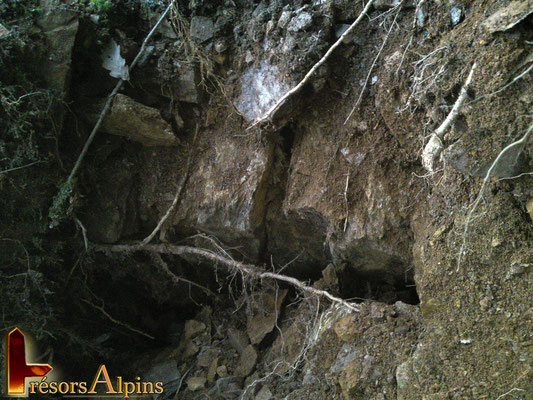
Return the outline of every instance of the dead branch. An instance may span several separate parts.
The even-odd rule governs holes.
[[[512,148],[514,147],[521,146],[521,149],[517,153],[517,158],[524,149],[530,135],[533,130],[533,124],[532,124],[522,138],[512,143],[503,149],[496,158],[487,172],[477,197],[469,211],[465,222],[462,240],[462,244],[458,255],[457,272],[459,271],[461,264],[463,255],[465,251],[469,227],[473,215],[480,203],[482,199],[485,188],[487,185],[492,172],[504,154]]]
[[[168,244],[148,245],[137,244],[125,245],[97,245],[93,244],[89,247],[94,251],[105,252],[129,253],[139,251],[145,251],[162,254],[171,254],[183,257],[189,255],[195,256],[217,263],[223,264],[232,272],[239,272],[251,278],[260,280],[265,279],[272,279],[285,282],[305,292],[321,297],[325,297],[331,301],[342,305],[352,311],[359,312],[359,307],[333,295],[323,290],[313,288],[294,278],[270,272],[263,271],[255,265],[242,263],[214,253],[208,250],[194,247]]]
[[[142,242],[143,245],[149,244],[166,221],[173,213],[177,205],[183,191],[186,185],[190,175],[190,170],[192,162],[192,158],[197,135],[198,131],[198,126],[197,124],[192,144],[190,148],[185,170],[184,175],[177,189],[172,203],[165,214],[161,219],[150,235],[145,238]]]
[[[74,219],[76,223],[80,228],[81,229],[84,241],[85,249],[88,250],[88,246],[87,231],[83,224],[82,223],[79,219],[75,217]]]
[[[36,161],[22,166],[11,168],[4,170],[0,171],[0,175],[3,174],[26,168],[33,166],[33,165],[41,163],[41,161]]]
[[[425,147],[422,154],[422,161],[424,166],[429,172],[433,172],[433,168],[435,160],[439,156],[443,149],[443,145],[442,141],[445,133],[450,126],[454,123],[458,116],[461,108],[468,95],[467,91],[472,81],[473,76],[478,63],[474,63],[457,99],[452,109],[442,124],[433,132],[429,141]]]
[[[98,310],[107,318],[111,321],[116,324],[124,327],[131,331],[146,337],[150,339],[155,340],[155,337],[152,336],[135,328],[134,328],[129,325],[114,318],[108,313],[105,310],[102,306],[99,306],[85,299],[80,299],[84,302],[94,308]]]
[[[118,93],[125,81],[121,78],[109,96],[104,107],[101,112],[99,117],[80,154],[66,182],[66,185],[71,184],[74,177],[79,169],[84,158],[102,123],[105,116],[110,109],[114,98]],[[172,0],[170,4],[149,33],[144,40],[140,49],[137,55],[129,68],[130,73],[132,71],[140,59],[144,51],[149,40],[161,24],[175,2],[175,0]]]
[[[368,2],[356,20],[352,24],[327,51],[321,59],[311,68],[300,82],[286,93],[264,114],[255,121],[248,129],[266,122],[272,119],[274,115],[278,110],[286,101],[290,97],[299,91],[310,79],[313,75],[327,60],[336,48],[354,31],[356,27],[366,14],[375,0],[369,0]]]

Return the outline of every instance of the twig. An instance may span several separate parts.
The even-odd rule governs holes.
[[[190,170],[192,162],[192,157],[198,131],[198,126],[197,124],[194,136],[192,145],[190,148],[184,175],[180,184],[177,189],[172,203],[165,214],[161,219],[150,235],[145,238],[142,242],[143,245],[149,244],[154,237],[161,228],[166,221],[173,213],[177,205],[183,191],[186,185],[190,175]]]
[[[131,331],[144,336],[150,339],[155,340],[155,337],[152,336],[135,328],[134,328],[127,324],[123,322],[117,320],[107,313],[104,308],[93,303],[85,299],[80,299],[84,302],[94,308],[98,310],[111,321],[116,324],[124,327]]]
[[[159,254],[154,254],[155,258],[158,264],[163,271],[171,278],[173,282],[177,284],[181,282],[186,283],[192,286],[194,286],[200,289],[210,296],[217,297],[212,291],[205,287],[185,278],[175,275],[169,268],[167,263],[163,260]]]
[[[125,81],[126,80],[120,79],[112,92],[109,96],[103,109],[100,114],[100,115],[79,156],[66,182],[67,185],[71,183],[76,174],[79,169],[84,158],[102,123],[105,116],[111,107],[114,98],[118,93]],[[140,49],[137,55],[129,68],[130,73],[132,71],[140,59],[148,42],[162,22],[170,10],[175,1],[176,0],[172,0],[170,4],[149,33],[144,40]]]
[[[498,182],[503,180],[507,180],[518,179],[524,176],[533,175],[533,172],[526,172],[515,176],[509,177],[505,177],[498,179]]]
[[[11,168],[6,170],[0,171],[0,174],[4,174],[18,170],[22,169],[41,163],[41,161],[36,161],[22,166]]]
[[[82,223],[78,218],[74,218],[74,219],[76,223],[80,228],[81,229],[84,241],[85,249],[88,250],[88,241],[86,233],[87,231],[83,224]]]
[[[342,305],[354,312],[359,312],[359,307],[340,298],[336,297],[325,291],[313,288],[294,278],[270,272],[265,272],[255,265],[242,263],[222,256],[214,253],[208,250],[194,247],[167,244],[151,245],[134,244],[130,245],[99,245],[91,244],[91,249],[102,252],[117,252],[122,253],[126,252],[145,251],[163,254],[171,254],[179,256],[192,255],[200,257],[211,261],[215,263],[220,263],[226,266],[232,272],[239,272],[251,277],[259,280],[267,278],[285,282],[305,292],[313,294],[320,297],[326,297],[331,301]]]
[[[524,389],[518,388],[513,388],[507,392],[497,397],[495,400],[499,400],[515,391],[524,391]]]
[[[175,399],[179,398],[177,397],[182,386],[183,382],[185,378],[191,370],[194,367],[190,367],[183,375],[180,380],[179,384],[176,391],[174,399]]]
[[[346,214],[345,218],[344,227],[343,231],[346,232],[348,219],[348,212],[349,210],[347,192],[348,192],[350,173],[349,175],[349,171],[346,178],[346,180],[344,194],[345,205],[346,209]]]
[[[477,63],[474,63],[457,99],[452,109],[442,124],[433,132],[429,141],[425,147],[422,154],[422,162],[424,166],[429,172],[433,172],[433,164],[442,151],[443,147],[442,141],[445,133],[450,126],[454,123],[458,116],[461,108],[468,95],[468,89],[471,83],[475,71],[477,67]]]
[[[345,126],[357,108],[361,101],[365,90],[369,80],[377,61],[381,54],[387,42],[395,23],[400,11],[401,3],[397,6],[398,10],[396,14],[389,30],[371,66],[366,77],[365,81],[358,98],[350,113],[344,123]]]
[[[494,169],[504,154],[510,149],[514,147],[522,145],[522,147],[517,153],[517,157],[522,152],[533,129],[533,124],[532,124],[522,138],[512,143],[503,149],[496,158],[487,172],[477,197],[470,209],[468,213],[464,228],[462,243],[458,256],[457,268],[457,272],[459,271],[461,264],[466,245],[468,232],[470,223],[473,215],[480,203],[483,196],[484,190]]]
[[[502,92],[529,73],[533,68],[533,62],[532,65],[527,68],[524,72],[517,76],[510,82],[494,92],[484,95],[481,96],[476,99],[473,100],[468,104],[472,104],[486,98],[491,97]]]
[[[286,101],[291,96],[298,92],[313,75],[327,60],[333,52],[353,31],[366,14],[375,0],[369,0],[367,4],[358,17],[352,24],[327,51],[321,59],[311,68],[300,82],[286,93],[262,116],[257,119],[248,129],[271,120],[274,114]]]

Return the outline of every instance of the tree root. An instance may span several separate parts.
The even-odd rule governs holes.
[[[339,304],[354,312],[360,312],[359,307],[333,295],[326,291],[317,289],[307,285],[295,278],[271,272],[265,272],[255,265],[242,263],[220,255],[208,250],[194,247],[168,244],[146,245],[141,244],[119,245],[101,245],[91,244],[89,249],[100,252],[104,252],[129,253],[139,251],[144,251],[161,254],[170,254],[180,256],[196,256],[210,261],[216,264],[221,264],[228,268],[229,272],[235,272],[240,273],[249,278],[261,280],[266,278],[288,283],[304,292],[320,297],[324,297],[335,303]]]
[[[492,172],[504,154],[513,147],[521,146],[521,150],[517,152],[517,158],[524,149],[530,135],[533,130],[533,123],[522,137],[522,138],[512,143],[503,149],[498,155],[487,172],[482,184],[481,188],[476,199],[470,208],[465,222],[461,247],[458,256],[457,269],[457,273],[460,269],[462,260],[466,247],[467,237],[470,225],[473,215],[480,203],[482,199],[485,188],[487,185]]]
[[[431,173],[434,171],[434,163],[441,153],[443,149],[443,143],[442,141],[445,133],[450,126],[454,123],[458,116],[461,108],[466,100],[468,94],[467,92],[470,85],[478,63],[474,63],[457,99],[452,109],[442,124],[433,132],[429,141],[424,148],[422,155],[422,162],[425,168]]]

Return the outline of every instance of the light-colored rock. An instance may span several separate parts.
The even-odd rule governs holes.
[[[342,341],[347,342],[351,340],[357,332],[357,328],[355,319],[351,314],[340,319],[335,323],[333,328],[338,337]]]
[[[395,7],[401,4],[403,0],[375,0],[373,4],[374,7],[379,10],[384,10],[390,8]]]
[[[187,389],[192,392],[200,390],[204,388],[205,386],[206,381],[207,381],[205,377],[192,377],[188,379],[187,380]]]
[[[532,220],[533,220],[533,197],[529,199],[526,204],[526,208]]]
[[[263,293],[259,295],[254,305],[255,310],[253,316],[248,320],[247,327],[247,332],[252,344],[259,344],[265,337],[269,333],[273,330],[279,317],[281,305],[288,291],[285,289],[274,292]]]
[[[340,372],[345,370],[348,364],[352,363],[353,361],[357,359],[359,352],[360,351],[347,343],[345,343],[341,348],[337,354],[334,364],[331,366],[330,371],[333,374]]]
[[[244,349],[248,346],[249,342],[248,336],[243,332],[242,331],[230,328],[229,330],[228,328],[227,336],[229,341],[233,348],[239,352],[241,354],[243,353]]]
[[[228,375],[227,367],[226,365],[222,365],[218,367],[217,366],[216,371],[217,375],[221,378],[227,377]]]
[[[255,400],[270,400],[274,399],[272,393],[268,387],[268,386],[264,385],[261,389],[257,394],[254,399]]]
[[[301,12],[301,13],[293,17],[287,27],[288,32],[289,31],[294,32],[302,31],[307,29],[312,25],[313,21],[312,15],[306,12]]]
[[[416,23],[418,28],[423,28],[425,25],[428,15],[428,9],[429,7],[427,1],[422,1],[424,2],[419,2],[419,6],[417,6],[416,13]]]
[[[248,345],[244,350],[240,357],[237,368],[236,367],[235,374],[236,376],[245,377],[251,374],[254,369],[256,365],[258,356],[256,350],[252,345]]]
[[[292,14],[292,12],[286,10],[282,12],[280,17],[278,21],[278,27],[281,29],[285,29],[291,20]]]
[[[202,43],[214,37],[214,24],[212,19],[207,17],[201,16],[196,16],[191,19],[190,34],[193,40],[199,43]]]
[[[217,374],[218,366],[218,358],[214,358],[211,362],[208,368],[207,375],[207,381],[210,383],[214,382],[214,380]]]
[[[462,21],[464,13],[462,9],[458,7],[451,7],[450,11],[450,15],[452,26],[456,26],[457,25]]]
[[[247,70],[241,78],[241,93],[237,100],[236,107],[250,122],[264,114],[280,98],[289,90],[288,84],[284,80],[280,70],[276,65],[272,65],[267,61],[262,61],[259,66],[254,66]],[[250,53],[249,62],[254,61],[254,56]]]
[[[205,331],[206,327],[206,326],[203,322],[194,320],[189,320],[185,322],[184,333],[184,337],[187,339],[192,339],[196,337],[200,334]]]
[[[145,106],[122,94],[118,94],[115,98],[110,111],[104,119],[101,128],[102,132],[123,136],[133,141],[137,141],[146,146],[173,146],[178,144],[179,140],[174,134],[171,125],[162,118],[159,111],[153,108]],[[94,121],[98,118],[98,114],[94,113],[90,118]]]

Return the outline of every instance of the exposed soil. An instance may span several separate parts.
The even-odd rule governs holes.
[[[42,0],[39,9],[28,15],[0,5],[0,29],[1,69],[1,171],[33,162],[43,165],[0,174],[2,203],[0,288],[6,293],[1,332],[18,325],[33,333],[40,345],[71,378],[88,379],[103,361],[123,375],[164,381],[164,398],[199,399],[532,399],[533,265],[533,147],[530,141],[506,153],[494,170],[468,231],[464,255],[458,264],[468,212],[495,157],[531,127],[533,15],[530,3],[498,0],[452,1],[379,1],[304,88],[289,99],[266,125],[252,126],[289,88],[294,87],[361,12],[364,2],[343,1],[179,2],[148,45],[145,56],[126,84],[91,148],[60,216],[47,211],[79,154],[116,80],[101,66],[101,55],[111,38],[120,46],[120,56],[129,65],[164,8],[161,3],[119,1],[106,11]],[[91,251],[90,244],[129,244],[144,239],[168,210],[180,185],[184,185],[175,210],[151,243],[190,245],[292,277],[359,305],[358,313],[282,283],[255,281],[197,257],[139,252],[118,254]],[[432,174],[423,167],[420,156],[430,136],[449,114],[474,63],[478,65],[464,107],[442,139],[443,150]],[[42,64],[42,70],[27,68],[27,56],[32,48]],[[50,97],[20,103],[29,92],[50,91]]]

